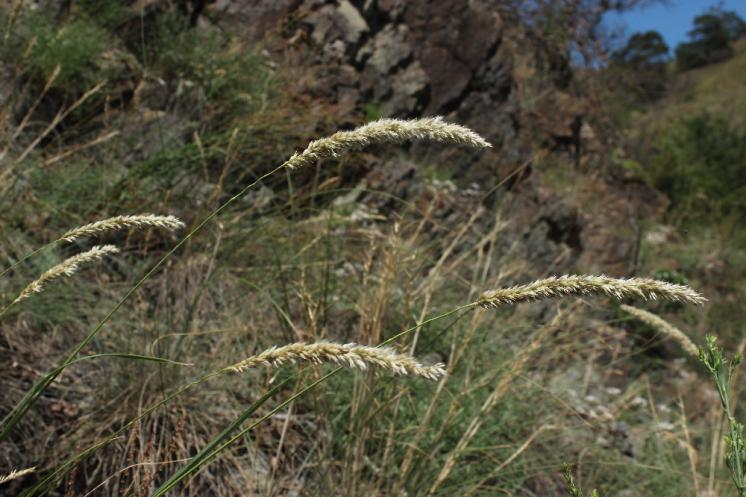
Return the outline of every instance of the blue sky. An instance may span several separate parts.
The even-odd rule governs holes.
[[[635,32],[653,30],[659,31],[673,52],[677,44],[688,39],[687,32],[691,30],[693,18],[702,13],[711,7],[720,6],[727,10],[736,11],[742,18],[746,19],[746,0],[670,0],[667,5],[657,4],[649,7],[632,10],[621,15],[614,13],[606,17],[606,24],[610,29],[623,28],[627,37]]]

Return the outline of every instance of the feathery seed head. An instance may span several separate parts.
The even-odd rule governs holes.
[[[71,257],[59,264],[54,266],[42,274],[39,278],[28,285],[10,305],[14,304],[27,298],[36,293],[40,293],[45,287],[49,283],[64,276],[70,277],[77,272],[82,265],[99,260],[108,255],[112,255],[118,253],[119,249],[112,245],[106,245],[102,246],[95,246],[89,250]]]
[[[71,242],[78,238],[89,236],[95,236],[105,232],[131,228],[145,228],[150,227],[174,231],[184,227],[184,223],[174,216],[165,216],[150,214],[134,215],[117,216],[95,222],[70,230],[63,235],[60,239]]]
[[[35,471],[36,467],[33,467],[20,470],[13,470],[9,473],[5,475],[0,475],[0,484],[3,484],[9,481],[19,478]]]
[[[329,362],[348,367],[364,370],[371,366],[391,371],[397,374],[417,376],[431,380],[438,380],[447,373],[443,364],[425,366],[419,363],[409,355],[401,354],[390,348],[384,347],[379,348],[351,343],[341,344],[323,341],[309,344],[300,342],[278,347],[274,346],[257,355],[248,358],[230,367],[234,371],[240,372],[250,368],[262,366],[278,366],[299,361],[304,361],[318,364]]]
[[[313,141],[308,146],[303,152],[294,154],[285,164],[289,168],[311,164],[321,159],[338,157],[349,151],[358,150],[370,145],[387,143],[398,144],[414,140],[427,140],[477,148],[488,148],[493,146],[477,133],[465,127],[455,124],[444,122],[441,116],[410,120],[390,119],[380,119],[369,123],[351,131],[342,131],[325,138]]]
[[[484,308],[495,308],[499,306],[571,295],[604,295],[620,299],[627,297],[640,298],[644,300],[654,300],[658,298],[664,298],[672,301],[696,304],[703,304],[706,300],[703,296],[687,286],[674,284],[657,280],[642,278],[611,278],[606,276],[578,275],[567,275],[556,277],[551,277],[533,282],[528,284],[487,291],[480,296],[479,303]]]
[[[696,358],[699,356],[699,350],[687,335],[683,332],[660,317],[648,311],[627,305],[621,305],[621,308],[626,312],[655,329],[661,333],[677,341],[688,354]]]

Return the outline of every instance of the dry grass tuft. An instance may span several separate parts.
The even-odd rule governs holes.
[[[485,308],[495,308],[500,306],[571,295],[604,295],[620,299],[628,297],[646,300],[666,299],[677,302],[682,302],[694,304],[703,304],[706,300],[703,296],[687,286],[674,284],[657,280],[642,278],[612,278],[605,276],[575,275],[566,275],[538,280],[528,284],[486,291],[480,297],[478,303]]]
[[[117,216],[106,219],[75,228],[65,233],[60,239],[70,242],[82,237],[95,236],[106,232],[131,228],[158,228],[170,231],[175,231],[184,227],[184,223],[174,216],[165,216],[150,214],[140,215]]]
[[[401,354],[390,348],[382,347],[373,347],[351,343],[341,344],[321,341],[316,343],[307,344],[300,342],[278,347],[272,347],[257,355],[248,358],[234,365],[230,369],[240,372],[250,368],[262,366],[278,366],[289,362],[306,361],[318,364],[325,362],[330,362],[352,368],[365,370],[369,367],[376,367],[402,375],[411,375],[433,380],[438,380],[446,374],[445,367],[442,363],[429,366],[425,366],[419,363],[410,356],[405,354]]]
[[[626,312],[655,329],[661,333],[677,341],[688,354],[695,358],[699,358],[699,350],[697,347],[686,334],[657,315],[641,309],[627,305],[622,305],[621,308]]]
[[[81,265],[97,261],[108,255],[112,255],[118,253],[119,249],[112,245],[105,245],[103,246],[95,246],[89,250],[71,257],[43,273],[39,278],[28,285],[11,304],[12,305],[24,300],[34,294],[42,292],[46,285],[55,280],[65,276],[69,277],[76,273],[80,269]]]
[[[492,145],[474,131],[462,126],[444,122],[440,116],[436,117],[410,120],[386,119],[380,119],[369,123],[354,130],[338,132],[328,137],[311,142],[303,152],[294,154],[285,164],[289,168],[308,165],[322,159],[338,157],[347,151],[358,150],[370,145],[387,143],[392,144],[399,144],[413,140],[426,140],[478,148],[490,148]]]

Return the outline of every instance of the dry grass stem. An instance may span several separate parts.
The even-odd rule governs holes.
[[[308,344],[300,342],[278,347],[272,347],[257,355],[248,358],[234,365],[230,369],[240,372],[250,368],[262,366],[277,366],[287,363],[295,363],[299,361],[306,361],[318,364],[329,362],[353,368],[365,370],[369,367],[375,367],[391,371],[397,374],[417,376],[431,380],[438,380],[446,374],[445,367],[442,363],[429,366],[422,365],[409,355],[399,353],[390,348],[366,346],[352,343],[342,344],[327,342],[320,342]]]
[[[370,145],[387,143],[398,144],[414,140],[426,140],[478,148],[488,148],[492,145],[475,132],[465,127],[445,122],[439,116],[435,117],[410,120],[386,119],[377,120],[362,126],[354,130],[337,132],[328,137],[311,142],[303,152],[294,154],[284,165],[290,168],[312,164],[321,159],[337,157],[348,151],[358,150]]]
[[[528,284],[487,291],[480,296],[479,303],[484,308],[495,308],[500,306],[571,295],[604,295],[620,299],[628,297],[639,298],[646,300],[667,299],[672,301],[696,304],[703,304],[706,300],[703,296],[687,286],[674,284],[653,279],[637,278],[620,279],[603,276],[575,275],[567,275],[539,280]]]
[[[132,228],[158,228],[173,231],[180,229],[184,227],[184,223],[174,216],[165,216],[150,214],[140,215],[117,216],[106,219],[75,228],[65,233],[60,239],[70,242],[82,237],[95,236],[106,232]]]
[[[660,317],[654,314],[644,310],[627,305],[622,305],[621,308],[626,312],[655,329],[661,333],[677,341],[688,354],[695,358],[699,357],[699,351],[697,347],[686,334]]]
[[[9,473],[5,475],[0,475],[0,485],[12,480],[22,477],[35,471],[36,467],[33,467],[20,470],[14,470]]]
[[[15,304],[27,298],[36,293],[40,293],[45,287],[49,283],[64,276],[71,276],[79,270],[81,266],[88,263],[97,261],[108,255],[112,255],[119,252],[118,248],[112,245],[106,245],[104,246],[95,246],[89,250],[71,257],[43,273],[39,278],[28,285],[11,304]]]

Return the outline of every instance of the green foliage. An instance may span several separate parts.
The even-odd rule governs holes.
[[[380,105],[373,102],[366,102],[363,107],[364,114],[367,121],[371,121],[379,119],[383,117],[381,110]]]
[[[636,33],[630,37],[625,47],[616,52],[612,56],[612,60],[624,64],[629,65],[635,68],[644,68],[657,67],[665,64],[669,49],[660,33],[656,31],[648,31],[646,32]]]
[[[2,51],[2,60],[8,63],[18,64],[23,63],[29,77],[36,80],[41,85],[49,79],[59,67],[59,73],[54,82],[54,87],[67,89],[74,93],[83,91],[106,76],[102,74],[98,65],[100,55],[111,45],[111,38],[108,32],[89,20],[82,18],[59,24],[44,13],[35,13],[25,17],[17,25],[9,42]]]
[[[584,497],[583,492],[578,488],[576,484],[569,465],[564,467],[563,476],[566,482],[568,488],[568,492],[571,497]],[[591,493],[591,497],[599,497],[598,491],[594,489]]]
[[[160,71],[163,79],[182,81],[182,92],[188,92],[190,87],[201,93],[197,100],[198,110],[211,103],[218,103],[232,115],[248,112],[261,108],[266,102],[263,97],[270,83],[271,73],[257,54],[243,50],[231,50],[227,38],[217,29],[186,29],[182,24],[187,20],[173,15],[162,18],[157,27],[157,33],[152,43],[156,50],[154,64]]]
[[[649,31],[642,33],[636,33],[630,38],[626,46],[612,55],[612,64],[609,69],[625,90],[643,101],[649,101],[662,97],[666,90],[667,84],[666,64],[669,48],[658,31]]]
[[[689,34],[691,41],[678,45],[676,51],[677,68],[682,71],[722,61],[732,57],[734,53],[731,43],[731,37],[727,26],[722,17],[714,13],[707,13],[694,18],[694,29]]]
[[[668,195],[672,202],[672,215],[682,221],[699,221],[732,218],[737,221],[746,220],[746,143],[746,131],[732,127],[723,119],[704,114],[682,121],[663,132],[655,142],[650,164],[646,176],[654,186]]]
[[[743,437],[743,425],[735,419],[731,405],[732,383],[733,376],[742,359],[739,354],[730,359],[725,357],[722,350],[717,346],[717,339],[709,334],[706,339],[706,346],[700,349],[700,359],[712,377],[715,384],[724,409],[724,415],[728,421],[729,431],[725,438],[727,447],[726,456],[726,462],[731,474],[732,479],[740,497],[746,496],[746,444]]]
[[[653,274],[653,278],[675,284],[684,285],[689,285],[689,281],[687,277],[679,272],[674,270],[658,270]]]
[[[731,40],[737,40],[746,37],[746,22],[734,11],[719,11],[719,15]]]

